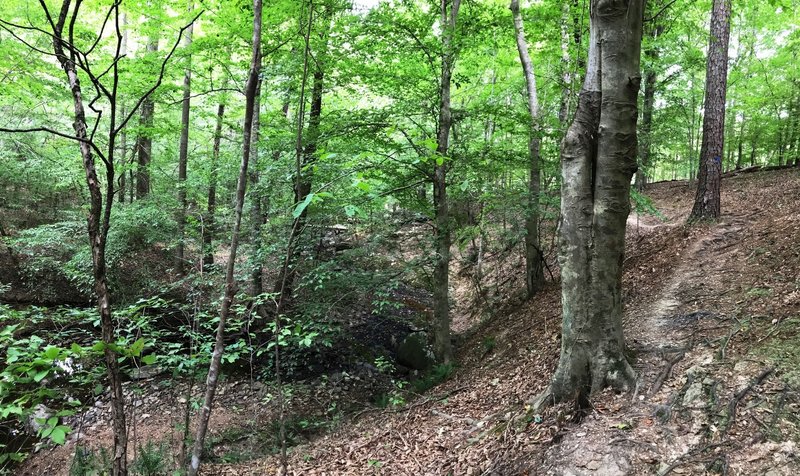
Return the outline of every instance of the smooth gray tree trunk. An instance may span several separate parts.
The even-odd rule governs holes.
[[[641,80],[639,67],[642,30],[643,0],[591,0],[591,7],[587,72],[575,117],[562,145],[562,220],[559,259],[562,276],[562,348],[557,368],[548,389],[536,399],[536,406],[541,407],[556,402],[584,398],[609,386],[619,391],[629,390],[635,385],[636,375],[626,357],[622,325],[622,301],[621,284],[626,222],[630,207],[629,196],[631,179],[636,169],[636,150],[637,97]]]
[[[527,297],[531,298],[544,284],[543,255],[541,251],[539,235],[539,198],[541,186],[540,159],[540,111],[534,67],[530,56],[524,30],[524,25],[519,6],[519,0],[511,0],[510,8],[512,12],[517,47],[526,83],[528,109],[530,117],[528,137],[529,172],[528,195],[525,223],[526,232],[525,239],[526,285]]]
[[[218,175],[217,170],[219,159],[223,122],[225,111],[225,101],[221,100],[218,106],[216,117],[216,122],[213,141],[209,185],[207,199],[207,211],[204,223],[203,238],[203,267],[206,269],[214,264],[214,258],[213,241],[216,231],[216,198]]]
[[[452,122],[451,101],[451,80],[455,62],[455,54],[453,40],[455,34],[456,22],[461,0],[441,0],[440,11],[440,19],[442,27],[442,53],[439,113],[437,128],[437,145],[434,166],[433,191],[436,257],[433,276],[434,337],[433,342],[435,356],[439,362],[448,363],[452,358],[453,353],[450,332],[449,295],[449,272],[451,235],[447,191],[448,152]]]
[[[230,252],[226,268],[225,292],[223,297],[212,356],[206,381],[206,389],[199,415],[191,459],[186,473],[190,476],[196,476],[199,470],[206,435],[221,368],[221,363],[224,349],[225,326],[236,292],[236,284],[234,275],[241,223],[248,179],[248,170],[251,148],[253,117],[255,108],[257,87],[261,66],[261,40],[262,4],[261,0],[253,0],[254,28],[252,39],[252,52],[250,68],[245,90],[245,109],[242,157],[237,184],[234,223],[231,239]]]
[[[254,296],[263,293],[263,272],[260,252],[262,245],[261,234],[265,219],[262,208],[263,191],[259,188],[260,174],[258,169],[259,153],[260,127],[261,123],[260,114],[260,102],[261,86],[260,81],[257,87],[256,97],[253,114],[252,134],[250,158],[249,176],[251,185],[250,199],[251,237],[251,243],[253,250],[251,259],[252,269],[250,276],[251,285],[250,294]]]
[[[141,105],[141,112],[139,124],[140,130],[136,144],[137,161],[136,176],[136,200],[141,199],[146,197],[150,193],[151,187],[151,183],[150,164],[152,160],[152,133],[155,103],[151,96],[149,96]],[[149,54],[158,51],[158,38],[153,38],[148,42],[146,50]]]
[[[179,274],[183,276],[185,265],[185,231],[187,207],[186,181],[187,177],[189,131],[190,115],[191,85],[191,54],[188,59],[188,63],[184,72],[181,124],[181,129],[179,145],[178,184],[178,196],[179,208],[176,220],[178,228],[178,241],[176,253],[176,268]],[[184,46],[187,50],[191,48],[193,29],[191,25],[184,35]],[[193,11],[193,5],[190,4],[189,12]]]

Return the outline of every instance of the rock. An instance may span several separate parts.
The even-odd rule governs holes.
[[[602,462],[597,460],[591,460],[586,466],[587,469],[592,471],[596,471],[597,470],[602,466]]]
[[[38,434],[42,429],[46,427],[46,420],[47,420],[55,415],[55,411],[51,409],[43,404],[37,404],[33,413],[28,416],[28,429],[34,434]]]
[[[428,342],[427,334],[423,332],[415,332],[410,334],[401,342],[397,352],[397,359],[399,363],[412,369],[419,370],[426,370],[432,367],[435,361],[435,358]]]
[[[161,367],[157,365],[145,365],[131,370],[130,375],[131,379],[136,380],[140,380],[149,379],[157,376],[167,371]]]
[[[692,406],[704,406],[705,402],[703,402],[704,396],[703,386],[702,382],[694,381],[687,390],[684,396],[683,401],[683,405],[687,407]]]

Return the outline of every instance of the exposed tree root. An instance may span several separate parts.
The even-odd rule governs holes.
[[[721,433],[723,435],[727,434],[734,422],[736,417],[736,412],[738,404],[754,387],[764,381],[768,376],[774,372],[775,368],[773,366],[765,369],[747,386],[735,394],[728,405],[728,414],[727,421]]]
[[[685,352],[681,352],[672,359],[668,361],[666,365],[654,383],[649,392],[650,395],[652,395],[659,391],[665,381],[670,376],[673,366],[685,357]]]

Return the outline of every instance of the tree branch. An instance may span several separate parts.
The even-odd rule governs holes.
[[[89,139],[83,139],[76,136],[60,132],[50,128],[46,127],[20,128],[20,129],[0,127],[0,132],[17,133],[45,132],[64,138],[87,144],[97,153],[101,160],[106,161],[105,156],[95,144]]]
[[[130,112],[112,132],[113,135],[118,134],[127,124],[130,120],[137,112],[142,103],[161,85],[166,71],[166,65],[173,55],[181,41],[183,33],[205,12],[201,10],[191,21],[180,29],[176,40],[171,49],[162,62],[158,78],[155,84],[143,95],[139,99],[131,110]]]

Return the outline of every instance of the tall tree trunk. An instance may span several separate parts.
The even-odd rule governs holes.
[[[176,220],[178,228],[178,240],[176,262],[176,268],[179,275],[184,275],[185,261],[184,253],[185,243],[185,231],[187,207],[187,198],[186,189],[189,133],[191,88],[191,53],[188,58],[188,63],[184,73],[180,140],[179,145],[178,186],[178,196],[179,208]],[[189,51],[192,43],[193,26],[190,26],[184,35],[184,47]],[[193,11],[193,2],[190,2],[189,12]]]
[[[140,130],[137,140],[136,150],[137,154],[136,193],[136,200],[141,199],[146,197],[150,193],[151,187],[150,165],[152,158],[152,134],[154,110],[154,101],[150,95],[141,103],[141,112],[139,124]],[[158,51],[158,38],[151,38],[147,45],[146,50],[149,54]]]
[[[708,52],[703,125],[703,135],[700,154],[700,163],[695,201],[689,220],[717,220],[720,216],[720,207],[721,160],[723,151],[727,81],[727,71],[731,5],[731,0],[714,0],[711,17],[711,33]]]
[[[562,88],[558,119],[561,126],[561,131],[565,132],[570,111],[572,91],[571,57],[570,54],[570,37],[568,24],[570,17],[570,6],[569,2],[562,2],[561,32],[562,74]]]
[[[737,138],[737,143],[738,152],[736,164],[736,170],[741,169],[743,164],[743,150],[744,130],[746,121],[746,117],[743,116]]]
[[[124,405],[124,397],[117,353],[113,347],[116,342],[110,295],[107,282],[106,246],[114,191],[114,156],[116,118],[115,103],[116,97],[112,96],[110,129],[111,131],[108,146],[108,154],[104,159],[106,167],[105,202],[102,187],[97,174],[94,155],[87,128],[82,92],[74,52],[65,53],[65,46],[74,44],[73,29],[70,24],[68,40],[63,38],[63,31],[70,7],[71,0],[63,0],[59,16],[53,27],[53,46],[55,55],[67,77],[73,100],[74,127],[75,135],[79,140],[80,149],[87,186],[90,197],[90,208],[87,220],[87,228],[91,249],[95,295],[100,316],[104,355],[111,392],[111,405],[113,446],[112,475],[117,476],[127,475],[127,438]],[[73,18],[77,18],[80,3],[77,3],[72,14]],[[47,12],[47,6],[42,2],[43,7]],[[116,16],[120,12],[116,6]],[[117,74],[116,67],[113,74]]]
[[[453,43],[458,12],[462,0],[441,0],[440,16],[442,28],[442,53],[439,114],[437,128],[437,143],[433,182],[433,195],[435,219],[435,240],[436,258],[433,275],[434,323],[434,353],[438,361],[448,363],[452,358],[452,347],[450,333],[449,294],[449,271],[451,236],[447,194],[447,180],[449,137],[452,123],[451,106],[451,80],[455,62],[455,48]]]
[[[242,157],[237,184],[234,225],[232,232],[230,251],[226,269],[226,284],[216,333],[215,342],[206,382],[206,391],[198,420],[191,460],[186,472],[190,476],[196,476],[200,466],[205,436],[207,431],[221,366],[224,347],[225,326],[236,292],[236,285],[234,272],[239,241],[239,235],[248,179],[248,170],[251,148],[253,117],[255,108],[257,87],[261,66],[261,32],[262,4],[261,0],[253,0],[254,29],[252,39],[252,54],[249,74],[245,88],[246,99],[242,151]]]
[[[736,170],[741,169],[743,162],[743,145],[741,133],[738,137],[738,152],[736,164]]]
[[[251,162],[249,177],[251,185],[251,207],[250,211],[251,217],[251,242],[253,249],[251,261],[252,263],[250,296],[255,296],[263,292],[263,273],[261,255],[262,242],[261,238],[262,228],[265,222],[264,212],[262,208],[263,192],[259,187],[260,178],[258,169],[260,130],[260,97],[261,85],[260,80],[257,88],[253,116],[251,150],[250,154]]]
[[[645,51],[645,55],[648,61],[644,76],[644,81],[642,107],[642,120],[639,130],[639,164],[636,175],[636,189],[642,191],[648,182],[647,172],[650,166],[652,142],[652,121],[654,108],[655,92],[657,84],[656,62],[660,56],[656,45],[650,45]],[[658,38],[663,32],[664,27],[661,23],[655,23],[648,33],[654,43]]]
[[[207,215],[205,220],[203,236],[203,268],[207,269],[214,264],[214,259],[213,240],[216,233],[216,198],[218,175],[217,169],[219,160],[220,148],[224,115],[225,111],[225,102],[223,98],[218,105],[212,150],[211,166],[207,202]]]
[[[120,168],[119,181],[119,187],[117,193],[119,203],[122,204],[125,202],[126,188],[129,185],[126,183],[127,149],[127,129],[123,128],[120,132],[119,151],[119,164]],[[122,31],[122,36],[119,54],[121,58],[127,55],[128,32],[127,31],[127,17],[124,13],[121,19]],[[127,111],[124,102],[117,100],[122,103],[120,117],[127,117]]]
[[[542,258],[539,239],[539,198],[541,185],[540,168],[540,115],[536,81],[534,69],[529,53],[525,35],[523,19],[519,7],[519,0],[511,0],[510,8],[512,12],[517,46],[526,82],[528,108],[530,117],[528,137],[529,170],[528,199],[525,222],[526,232],[525,241],[526,283],[527,297],[531,297],[544,285],[544,276]]]
[[[798,149],[800,146],[800,121],[797,116],[800,112],[800,96],[795,95],[794,99],[790,105],[789,109],[790,121],[787,144],[788,148],[786,155],[786,164],[791,165],[793,161],[795,166],[800,166],[800,152]],[[793,88],[797,87],[796,82],[793,82]]]
[[[317,153],[319,144],[325,73],[324,72],[325,63],[324,59],[327,54],[328,42],[328,35],[332,14],[330,7],[325,7],[322,16],[323,32],[321,36],[320,50],[315,56],[310,109],[307,129],[303,132],[304,108],[299,108],[298,129],[295,160],[294,204],[295,208],[303,203],[312,191],[313,179],[313,164],[317,159]],[[274,286],[274,292],[279,294],[277,301],[281,304],[278,314],[282,313],[284,307],[289,301],[293,293],[296,264],[299,248],[299,239],[304,231],[308,210],[306,205],[293,222],[288,242],[287,255]],[[309,28],[306,39],[308,43],[313,21],[313,10],[309,14]],[[311,47],[307,44],[305,61],[307,62]],[[305,101],[303,92],[300,101]],[[304,86],[307,78],[303,77]]]
[[[736,120],[735,109],[736,103],[732,100],[726,108],[728,116],[725,123],[729,126],[726,128],[725,151],[726,158],[723,163],[722,172],[724,173],[732,168],[734,161],[733,157],[734,153],[735,135],[736,131],[735,124]]]
[[[564,140],[562,151],[562,217],[559,260],[562,274],[562,347],[557,369],[549,387],[536,401],[537,406],[573,399],[581,399],[608,386],[621,390],[631,389],[637,376],[624,355],[621,284],[626,222],[629,211],[630,181],[636,169],[636,147],[637,97],[641,78],[639,68],[642,28],[643,0],[592,0],[590,10],[590,35],[587,71],[575,118]]]
[[[756,153],[757,149],[757,141],[758,137],[756,136],[755,136],[751,144],[750,161],[750,166],[753,167],[755,166]]]

